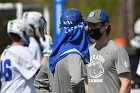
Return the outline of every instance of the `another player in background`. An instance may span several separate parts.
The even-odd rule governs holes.
[[[130,93],[131,85],[131,74],[129,58],[127,53],[125,49],[117,44],[112,40],[110,40],[108,36],[109,36],[111,29],[111,27],[109,23],[109,18],[107,14],[104,10],[98,9],[96,9],[91,12],[90,13],[87,19],[88,23],[88,32],[89,36],[95,40],[95,43],[89,47],[90,55],[90,62],[87,67],[88,79],[88,93]]]
[[[48,67],[48,64],[47,59],[52,50],[52,40],[51,36],[50,36],[46,34],[45,35],[47,23],[45,19],[42,15],[41,13],[34,11],[30,11],[28,12],[24,12],[23,17],[23,19],[26,23],[27,30],[29,31],[30,35],[30,41],[29,48],[30,50],[33,54],[35,58],[39,60],[41,56],[41,52],[43,53],[45,57],[43,58],[41,62],[43,62],[40,64],[43,64],[38,74],[37,75],[34,83],[35,83],[34,85],[36,89],[37,93],[42,93],[51,91],[50,90],[50,82],[51,82],[50,80],[52,79],[52,75]],[[44,68],[46,73],[44,75]],[[40,51],[41,50],[43,51]]]
[[[60,30],[61,32],[58,44],[54,48],[49,58],[49,64],[51,72],[54,73],[53,83],[52,88],[52,93],[85,93],[84,82],[85,77],[87,76],[85,63],[86,65],[89,61],[88,41],[87,32],[86,34],[85,27],[85,22],[80,11],[76,9],[69,9],[65,10],[60,19],[61,24],[60,25]]]
[[[7,30],[10,37],[12,41],[12,44],[7,47],[3,52],[1,56],[0,63],[0,75],[3,77],[1,78],[2,86],[0,92],[1,93],[36,93],[35,90],[35,88],[33,86],[33,77],[40,67],[39,61],[38,63],[37,60],[35,60],[31,52],[30,53],[27,46],[26,48],[25,45],[28,46],[29,42],[29,39],[28,34],[25,30],[25,25],[23,21],[24,20],[20,20],[16,19],[8,22]]]
[[[41,13],[33,11],[29,11],[31,12],[24,12],[23,17],[24,22],[25,20],[27,31],[29,32],[30,36],[30,40],[29,49],[33,54],[36,59],[40,60],[41,56],[41,51],[45,57],[43,57],[43,58],[41,62],[43,62],[40,64],[43,64],[40,70],[35,79],[34,85],[36,89],[37,93],[41,93],[48,92],[46,93],[50,92],[50,85],[52,84],[50,84],[52,80],[52,74],[49,69],[48,67],[48,63],[47,61],[48,57],[52,50],[52,40],[51,36],[50,36],[46,34],[45,35],[47,23],[45,19],[44,18]]]
[[[50,91],[50,83],[52,78],[52,74],[51,74],[49,69],[48,68],[48,64],[47,59],[52,50],[52,40],[51,36],[50,36],[45,33],[46,31],[47,23],[45,19],[40,12],[32,11],[28,11],[30,12],[24,12],[23,17],[24,23],[25,21],[27,31],[29,32],[30,40],[29,49],[32,53],[34,56],[34,58],[40,61],[40,60],[43,55],[43,59],[42,59],[40,64],[42,64],[42,66],[39,72],[36,77],[34,82],[35,84],[35,86],[37,93],[41,92],[40,91],[44,93],[44,92],[49,91]],[[45,69],[46,74],[45,75],[43,71],[42,70],[42,69]]]
[[[46,52],[49,54],[51,51],[52,42],[52,38],[49,35],[45,34],[46,30],[47,23],[45,19],[40,12],[32,11],[28,11],[30,12],[24,12],[23,17],[24,23],[25,21],[26,28],[29,33],[30,39],[29,49],[32,53],[34,56],[34,58],[38,60],[39,63],[42,57],[42,51],[43,53]]]

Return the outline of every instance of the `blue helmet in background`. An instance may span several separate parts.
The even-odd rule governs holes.
[[[70,26],[74,26],[80,24],[82,22],[84,22],[84,20],[80,11],[76,9],[72,9],[74,8],[65,10],[60,19],[61,24],[60,25],[60,26],[65,27]]]

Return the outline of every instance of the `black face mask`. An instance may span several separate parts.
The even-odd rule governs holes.
[[[103,33],[100,33],[100,28],[98,28],[94,29],[88,30],[88,35],[93,39],[98,40],[102,37]]]

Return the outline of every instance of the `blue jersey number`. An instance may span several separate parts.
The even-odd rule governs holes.
[[[3,78],[5,78],[5,81],[10,81],[12,78],[12,72],[10,68],[11,64],[11,61],[8,59],[3,62],[1,60],[0,65],[0,76]]]

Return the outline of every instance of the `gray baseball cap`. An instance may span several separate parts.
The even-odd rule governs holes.
[[[98,9],[96,9],[91,12],[90,13],[88,16],[87,21],[91,23],[95,23],[104,22],[108,22],[109,24],[109,18],[107,14],[104,10]]]

